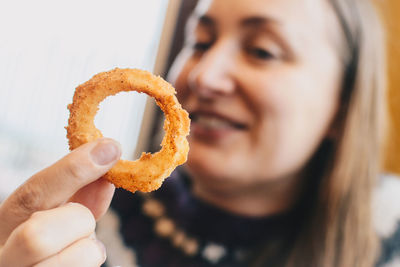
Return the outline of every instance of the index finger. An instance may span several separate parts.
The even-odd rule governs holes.
[[[41,171],[33,176],[16,190],[9,198],[4,201],[0,207],[0,245],[3,244],[11,232],[20,224],[31,216],[35,211],[45,210],[56,207],[68,200],[79,189],[103,176],[118,160],[121,155],[121,150],[119,144],[111,139],[103,138],[90,143],[88,143],[76,149],[51,166]]]

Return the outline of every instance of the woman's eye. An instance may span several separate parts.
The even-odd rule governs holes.
[[[267,50],[262,48],[254,47],[253,48],[249,48],[247,49],[247,53],[251,55],[253,57],[257,59],[264,60],[269,60],[274,59],[276,58],[274,54],[273,54]]]
[[[209,49],[211,45],[211,43],[207,42],[196,42],[193,47],[195,49],[193,50],[200,51],[205,51]]]

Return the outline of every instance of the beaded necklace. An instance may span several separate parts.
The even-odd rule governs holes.
[[[199,256],[208,262],[216,265],[231,254],[237,261],[243,261],[246,254],[244,249],[236,249],[232,251],[223,245],[208,241],[201,240],[188,234],[175,223],[166,213],[166,209],[162,203],[147,194],[143,196],[143,200],[142,211],[147,217],[151,218],[154,223],[154,233],[161,238],[167,239],[177,249],[183,252],[186,256],[191,257]]]

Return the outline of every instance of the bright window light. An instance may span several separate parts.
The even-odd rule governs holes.
[[[71,102],[75,87],[89,79],[96,73],[119,67],[141,68],[151,71],[154,64],[168,1],[164,0],[148,0],[144,1],[130,0],[62,0],[18,0],[16,1],[0,1],[0,184],[0,200],[35,172],[54,162],[68,152],[65,127],[69,116],[67,105]],[[101,113],[96,118],[96,123],[105,135],[115,138],[124,144],[124,158],[129,159],[133,156],[147,96],[133,93],[114,96],[112,102],[101,105]],[[114,117],[125,114],[115,125]]]

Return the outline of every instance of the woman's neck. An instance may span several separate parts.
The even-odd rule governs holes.
[[[267,183],[250,186],[226,186],[226,183],[220,183],[204,184],[200,182],[205,180],[197,179],[193,179],[193,185],[192,189],[194,194],[201,199],[229,212],[243,216],[255,217],[259,217],[282,213],[289,210],[299,198],[302,191],[300,178],[296,177],[289,178],[284,178],[277,181],[271,181]]]

